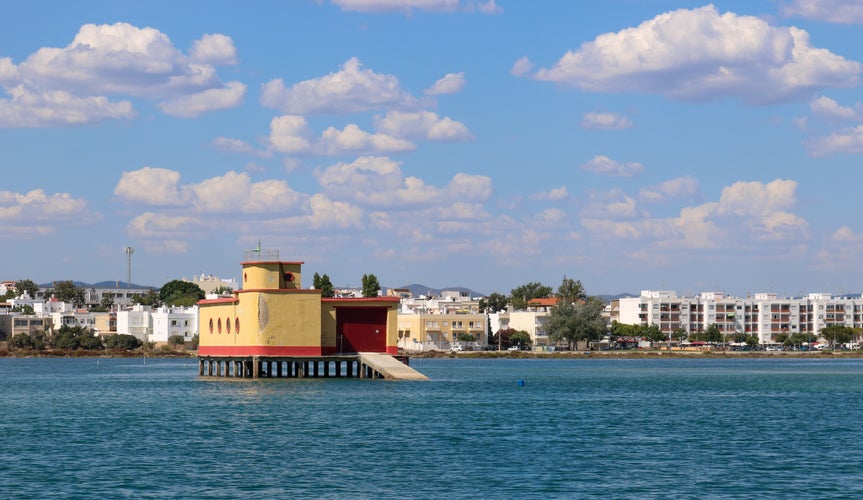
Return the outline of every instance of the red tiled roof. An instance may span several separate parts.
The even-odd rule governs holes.
[[[547,307],[556,306],[558,303],[558,298],[554,297],[549,298],[535,298],[528,301],[527,305],[530,307],[536,307],[534,306],[543,307]]]

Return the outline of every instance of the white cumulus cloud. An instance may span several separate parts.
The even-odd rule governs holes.
[[[599,174],[614,177],[632,177],[637,175],[644,171],[644,166],[636,162],[619,162],[603,155],[597,155],[591,160],[581,165],[582,169]]]
[[[412,176],[404,176],[399,163],[385,157],[363,156],[351,163],[338,163],[324,169],[316,170],[315,175],[324,192],[333,198],[344,199],[360,205],[406,208],[453,202],[485,201],[491,194],[491,180],[485,176],[458,173],[444,188],[427,185],[422,179]]]
[[[375,117],[375,127],[382,132],[397,137],[422,138],[433,141],[465,141],[472,140],[473,136],[464,124],[446,117],[441,118],[437,113],[428,111],[412,112],[390,111],[383,117]]]
[[[238,60],[237,52],[232,39],[226,35],[218,34],[206,34],[200,39],[194,42],[193,48],[190,55],[190,60],[196,63],[210,64],[215,65],[232,65],[237,64]]]
[[[339,71],[319,78],[300,82],[287,89],[281,79],[272,80],[264,85],[261,100],[262,105],[290,114],[302,115],[351,113],[379,109],[404,108],[416,106],[417,100],[402,88],[397,78],[391,75],[378,74],[368,69],[363,69],[361,62],[355,56],[342,65]]]
[[[303,202],[304,196],[290,188],[286,182],[281,180],[252,181],[248,173],[228,172],[224,175],[206,179],[199,183],[182,185],[180,173],[169,169],[148,167],[144,167],[138,170],[123,173],[113,193],[122,201],[150,206],[182,208],[199,214],[240,213],[254,214],[283,211],[291,209]]]
[[[22,119],[22,126],[48,126],[62,124],[90,123],[101,119],[134,116],[129,102],[110,103],[109,95],[144,97],[156,101],[164,110],[177,116],[195,116],[204,112],[238,105],[245,86],[237,82],[223,84],[218,78],[215,65],[235,63],[236,52],[231,39],[224,35],[206,35],[195,43],[192,55],[187,56],[175,47],[167,35],[153,28],[141,28],[121,22],[110,25],[85,24],[81,27],[72,41],[65,47],[42,47],[16,66],[9,58],[0,59],[0,81],[12,96],[11,101],[3,101],[6,120],[14,116],[9,107],[21,107],[32,102],[34,114],[50,114],[55,104],[54,115],[68,117],[50,120]],[[69,119],[69,102],[76,103],[78,116]],[[20,95],[39,97],[32,100],[21,100]]]
[[[37,127],[76,125],[99,122],[108,119],[130,119],[136,116],[130,101],[111,102],[104,96],[80,97],[61,90],[55,90],[36,93],[20,85],[9,90],[10,99],[0,99],[0,128]]]
[[[619,114],[611,112],[589,112],[584,115],[581,124],[582,128],[594,130],[621,130],[630,128],[634,125],[629,118]]]
[[[569,51],[552,67],[530,72],[529,60],[520,60],[513,68],[513,74],[528,75],[538,80],[561,83],[585,90],[600,92],[636,92],[655,93],[686,100],[707,100],[725,97],[739,98],[748,103],[766,103],[786,101],[807,96],[823,88],[856,86],[861,69],[860,63],[848,60],[827,50],[812,47],[807,31],[796,28],[773,27],[760,18],[729,13],[720,14],[713,5],[691,10],[681,9],[661,14],[635,27],[601,35],[574,51]]]
[[[820,96],[810,101],[810,108],[813,113],[819,116],[830,119],[847,120],[858,120],[863,119],[863,104],[858,102],[852,107],[842,106],[836,101],[825,96]]]
[[[693,176],[684,176],[666,181],[654,186],[642,188],[639,193],[640,200],[647,202],[663,202],[675,199],[690,199],[695,197],[698,192],[698,182]]]
[[[856,127],[840,130],[825,136],[814,137],[805,142],[807,150],[811,156],[820,157],[838,153],[855,154],[859,154],[863,153],[863,124]]]
[[[312,155],[335,156],[345,154],[370,153],[389,153],[411,151],[415,149],[415,145],[409,141],[383,133],[370,133],[362,130],[355,124],[348,124],[342,129],[330,127],[323,131],[320,137],[315,137],[309,128],[306,120],[303,116],[289,115],[283,115],[272,120],[269,141],[278,152],[300,155]]]
[[[169,115],[190,118],[196,117],[203,113],[216,110],[234,108],[241,104],[246,91],[246,85],[239,82],[228,82],[224,88],[216,88],[208,89],[196,94],[186,95],[171,101],[163,103],[158,106],[163,112]]]
[[[429,88],[425,90],[425,94],[430,95],[434,95],[453,94],[461,92],[464,88],[466,84],[463,71],[458,73],[448,73]]]
[[[863,24],[863,3],[859,0],[791,0],[783,5],[781,10],[784,15],[789,16],[797,16],[814,20],[840,24]]]
[[[566,186],[560,186],[560,187],[552,189],[548,192],[536,193],[530,196],[531,199],[540,200],[544,200],[555,201],[559,200],[564,199],[568,196],[568,192]]]

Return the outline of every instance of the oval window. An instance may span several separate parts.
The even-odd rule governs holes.
[[[219,334],[223,333],[222,332],[222,322],[221,318],[219,318],[217,324],[217,329]]]
[[[294,276],[292,273],[288,272],[284,274],[285,283],[286,282],[292,282],[294,278]]]
[[[230,334],[231,332],[231,323],[229,318],[225,318],[227,319],[225,320],[227,333]]]
[[[209,323],[209,330],[210,334],[212,334],[214,330],[214,327],[213,320],[214,319],[210,318]]]
[[[236,318],[235,321],[235,330],[236,334],[239,334],[240,332],[240,323],[239,318]]]

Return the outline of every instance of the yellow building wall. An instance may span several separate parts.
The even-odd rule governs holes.
[[[241,291],[236,294],[236,300],[199,303],[200,327],[199,355],[242,355],[257,354],[280,355],[320,355],[322,346],[321,339],[321,299],[319,290],[305,291]]]

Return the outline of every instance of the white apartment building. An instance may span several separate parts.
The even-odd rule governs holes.
[[[197,306],[191,307],[161,307],[151,313],[152,319],[152,334],[148,340],[159,343],[167,342],[170,337],[176,335],[182,336],[186,342],[191,341],[193,336],[198,333],[198,313]]]
[[[658,325],[661,331],[670,334],[681,327],[689,333],[705,331],[711,324],[716,324],[721,332],[725,334],[740,332],[757,335],[761,343],[770,343],[779,334],[807,333],[816,336],[825,326],[840,325],[856,328],[863,327],[863,299],[858,298],[836,297],[828,293],[814,293],[798,298],[779,297],[774,293],[758,293],[746,298],[730,297],[721,292],[704,292],[694,297],[678,297],[675,292],[645,290],[637,297],[621,298],[617,305],[612,305],[612,320],[623,324]]]
[[[57,332],[62,326],[73,327],[78,327],[92,331],[96,330],[96,315],[90,312],[86,309],[71,309],[69,310],[57,311],[50,314],[52,330]]]
[[[186,308],[180,307],[160,307],[155,310],[149,306],[137,305],[129,309],[118,311],[117,316],[117,333],[133,335],[145,342],[166,343],[172,335],[182,335],[185,341],[190,341],[198,332],[198,310],[196,306]]]
[[[152,309],[150,306],[136,305],[128,309],[117,311],[117,334],[126,334],[133,335],[142,341],[149,341],[149,337],[153,335],[152,314],[151,316]]]

